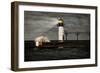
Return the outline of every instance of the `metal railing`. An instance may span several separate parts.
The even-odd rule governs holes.
[[[90,40],[90,32],[64,32],[65,40],[70,40],[67,38],[69,38],[69,35],[73,35],[74,36],[70,36],[70,37],[74,37],[75,39],[72,40],[81,40],[79,39],[80,35],[82,36],[83,35],[87,36],[88,39],[85,40]],[[81,39],[82,39],[82,38],[81,37]]]

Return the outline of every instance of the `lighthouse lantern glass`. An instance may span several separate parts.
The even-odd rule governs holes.
[[[58,23],[63,23],[63,20],[59,20]]]

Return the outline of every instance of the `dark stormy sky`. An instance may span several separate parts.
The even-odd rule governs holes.
[[[63,18],[64,22],[64,28],[65,32],[90,32],[90,15],[88,14],[75,14],[65,13],[49,12],[40,12],[28,11],[24,11],[24,39],[27,40],[34,40],[35,38],[44,35],[42,36],[46,36],[51,40],[57,40],[58,38],[58,29],[57,24],[58,22],[58,18]],[[89,38],[90,37],[86,34],[80,34],[79,37],[80,40],[85,40]],[[76,35],[74,34],[69,34],[67,38],[70,40],[75,39],[76,39]]]

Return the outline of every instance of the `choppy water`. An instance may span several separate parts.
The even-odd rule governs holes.
[[[62,48],[58,49],[60,48],[45,49],[38,49],[36,48],[32,49],[33,48],[25,50],[25,61],[40,61],[53,60],[58,60],[71,59],[81,59],[90,58],[90,49],[88,48]]]

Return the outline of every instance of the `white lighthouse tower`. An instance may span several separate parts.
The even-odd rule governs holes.
[[[63,19],[60,18],[58,21],[58,38],[59,42],[64,42],[64,23]]]

